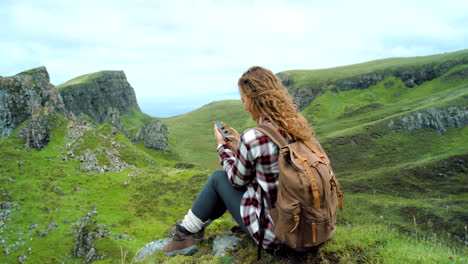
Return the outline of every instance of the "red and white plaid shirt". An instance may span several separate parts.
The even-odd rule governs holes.
[[[268,224],[264,234],[263,247],[272,247],[281,243],[276,237],[273,229],[274,225],[270,212],[269,203],[274,204],[277,199],[277,190],[279,175],[278,162],[279,150],[275,143],[264,134],[254,128],[246,130],[241,136],[236,155],[233,153],[226,143],[218,147],[218,151],[220,158],[220,162],[228,176],[230,183],[235,187],[247,186],[247,189],[242,198],[240,208],[240,212],[246,227],[257,244],[260,238],[259,225],[259,221],[261,210],[261,187],[266,195],[264,202],[265,210],[265,218]]]

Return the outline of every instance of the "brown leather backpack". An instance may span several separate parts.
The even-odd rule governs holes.
[[[336,212],[338,202],[341,211],[343,207],[343,195],[340,191],[339,184],[330,166],[330,162],[322,147],[315,138],[311,141],[307,142],[298,141],[289,143],[285,139],[273,125],[265,123],[256,128],[269,137],[279,147],[279,177],[277,201],[270,207],[276,236],[289,247],[298,251],[303,251],[329,240],[335,234]],[[259,258],[264,234],[264,225],[263,198],[262,200],[262,212],[260,218],[260,229]]]

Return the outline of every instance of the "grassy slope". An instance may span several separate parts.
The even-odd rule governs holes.
[[[169,226],[186,212],[208,175],[207,171],[195,170],[181,170],[173,168],[176,161],[169,158],[163,153],[154,152],[139,145],[135,146],[122,134],[111,134],[109,125],[104,125],[86,133],[80,141],[75,141],[69,150],[66,145],[72,142],[66,137],[67,121],[57,115],[52,140],[43,151],[25,152],[22,148],[22,139],[16,139],[14,134],[9,138],[0,140],[0,187],[1,203],[7,201],[18,203],[21,209],[10,214],[12,221],[5,223],[8,228],[4,228],[0,235],[7,242],[0,245],[2,252],[0,256],[0,263],[15,263],[18,255],[27,255],[29,263],[76,262],[69,256],[73,245],[73,233],[79,218],[96,208],[99,214],[94,218],[101,224],[106,224],[114,234],[128,234],[129,238],[118,240],[114,238],[98,241],[98,251],[109,256],[103,263],[109,263],[120,260],[120,250],[130,251],[130,257],[141,247],[150,241],[166,236]],[[85,149],[96,151],[104,146],[108,149],[112,141],[123,145],[117,150],[121,159],[136,166],[120,172],[94,173],[90,172],[85,173],[79,170],[80,162],[73,158],[64,159],[68,150],[78,154]],[[13,244],[21,240],[25,244],[10,249],[11,255],[3,255],[4,246]],[[51,222],[58,224],[58,228],[48,230],[45,225]],[[177,191],[189,194],[183,199],[176,199]],[[102,165],[108,163],[106,156],[101,156],[97,158]],[[40,231],[49,231],[49,235],[42,237],[37,236]],[[55,185],[61,188],[60,192],[53,192]],[[35,229],[27,229],[35,223],[39,223]],[[32,248],[32,254],[28,254],[27,248]],[[123,183],[131,178],[129,185]]]
[[[387,71],[404,67],[415,67],[428,64],[458,59],[463,56],[468,56],[468,50],[462,50],[456,52],[426,56],[402,58],[391,58],[372,61],[356,64],[325,69],[311,70],[292,70],[279,73],[288,76],[294,80],[294,82],[291,88],[294,89],[306,88],[313,83],[327,83],[341,79],[353,78],[352,77],[373,72]]]
[[[62,89],[69,86],[82,83],[86,83],[91,82],[91,80],[95,79],[101,76],[102,76],[103,73],[108,72],[113,72],[111,71],[101,71],[99,72],[91,73],[79,76],[68,81],[62,84],[56,86],[58,90],[59,89]]]

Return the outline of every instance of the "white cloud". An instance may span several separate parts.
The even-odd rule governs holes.
[[[337,66],[394,56],[417,56],[463,49],[468,41],[468,2],[464,1],[285,1],[278,0],[272,1],[99,1],[31,1],[0,2],[0,24],[4,26],[0,48],[0,75],[11,75],[31,67],[45,65],[48,69],[53,83],[59,84],[79,75],[102,70],[124,70],[138,97],[170,96],[227,92],[235,92],[239,75],[252,65],[262,65],[276,72],[292,69],[312,69]]]

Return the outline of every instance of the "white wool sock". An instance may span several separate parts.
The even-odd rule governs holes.
[[[181,224],[186,230],[192,233],[195,233],[201,230],[204,226],[204,222],[201,220],[196,216],[192,213],[191,208],[185,216]]]

